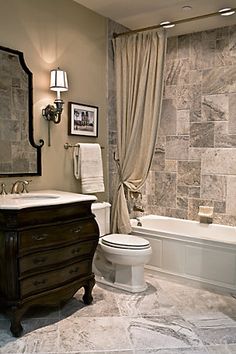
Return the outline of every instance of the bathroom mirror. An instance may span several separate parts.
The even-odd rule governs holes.
[[[43,140],[39,140],[39,145],[35,145],[33,134],[33,103],[32,74],[25,63],[23,53],[19,51],[0,46],[0,176],[14,176],[37,175],[41,175],[41,148],[44,144]]]

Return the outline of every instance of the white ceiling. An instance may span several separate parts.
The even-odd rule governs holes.
[[[134,29],[155,25],[167,20],[172,21],[199,16],[206,14],[217,12],[219,9],[227,7],[236,8],[236,0],[73,0],[78,3],[129,28]],[[173,29],[168,30],[170,35],[174,35],[204,30],[219,27],[236,24],[236,14],[228,17],[216,16],[203,20],[199,20],[183,24],[179,24]],[[190,6],[193,8],[188,11],[184,11],[183,6]]]

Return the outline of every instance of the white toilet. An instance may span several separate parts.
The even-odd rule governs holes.
[[[96,281],[108,285],[132,292],[139,292],[144,291],[147,287],[144,278],[144,266],[150,258],[152,251],[149,242],[143,238],[126,234],[110,234],[110,204],[106,202],[100,203],[92,203],[92,211],[95,215],[99,227],[100,235],[100,240],[94,257],[93,266],[93,273],[94,271]]]

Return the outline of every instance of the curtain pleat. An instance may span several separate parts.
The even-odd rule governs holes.
[[[155,32],[141,33],[128,36],[119,37],[113,40],[116,87],[117,123],[117,160],[118,176],[113,198],[112,213],[112,232],[127,233],[131,233],[131,228],[128,209],[125,196],[125,187],[134,192],[139,191],[144,184],[149,172],[155,147],[161,113],[162,97],[163,93],[164,65],[166,49],[166,36],[164,31]]]

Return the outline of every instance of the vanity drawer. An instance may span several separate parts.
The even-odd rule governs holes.
[[[98,235],[98,228],[96,223],[94,219],[89,219],[76,222],[57,225],[34,228],[19,232],[19,254],[22,254],[31,250],[44,247],[56,246],[68,242],[74,242],[78,240],[88,239],[89,237],[93,237]]]
[[[37,293],[54,288],[67,283],[83,276],[91,274],[92,270],[92,258],[85,260],[66,267],[34,276],[30,277],[20,280],[20,294],[21,298]]]
[[[88,241],[80,242],[76,244],[57,249],[49,250],[51,251],[38,252],[23,257],[19,259],[19,268],[20,276],[27,272],[34,271],[40,269],[41,267],[57,265],[75,258],[88,255],[93,255],[95,251],[97,244],[97,240],[90,240]]]

